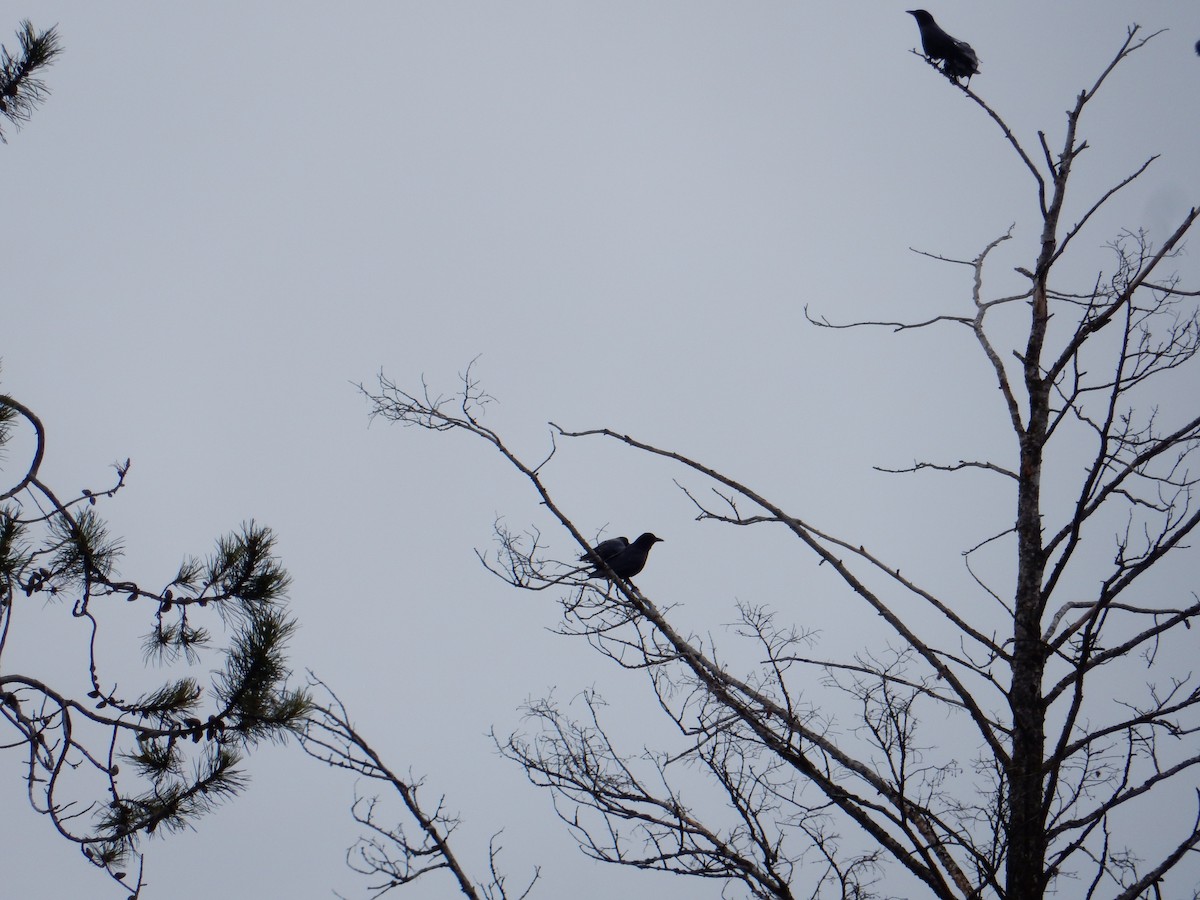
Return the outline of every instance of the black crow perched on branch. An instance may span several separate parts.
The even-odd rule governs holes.
[[[593,555],[603,561],[613,573],[622,578],[628,579],[640,573],[646,564],[648,554],[654,543],[663,540],[650,533],[644,533],[631,543],[623,536],[606,540],[597,545],[592,551],[581,555],[580,560],[594,563]],[[601,567],[595,566],[588,577],[608,577]]]
[[[915,18],[919,28],[925,56],[931,60],[943,60],[941,71],[950,79],[956,81],[964,76],[969,84],[971,76],[979,72],[979,60],[973,48],[965,42],[954,38],[939,27],[930,13],[922,9],[906,11]]]

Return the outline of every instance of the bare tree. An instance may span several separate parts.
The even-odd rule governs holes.
[[[382,819],[380,794],[356,795],[350,813],[367,832],[347,852],[347,865],[354,871],[376,880],[368,888],[373,899],[436,872],[449,873],[458,891],[472,900],[526,900],[538,878],[537,870],[519,893],[509,893],[505,876],[498,867],[499,835],[494,835],[489,845],[488,874],[484,881],[475,881],[452,847],[452,837],[461,822],[445,808],[446,797],[439,797],[431,810],[420,795],[422,780],[393,771],[351,722],[348,711],[334,692],[315,676],[310,676],[310,685],[322,691],[301,735],[301,745],[309,756],[334,768],[348,771],[380,784],[399,799],[406,817],[411,819],[415,837],[405,830],[403,822],[392,824]]]
[[[252,522],[219,541],[207,559],[187,558],[164,587],[150,588],[115,574],[123,550],[95,509],[125,487],[130,462],[118,463],[114,481],[105,488],[63,495],[46,482],[42,474],[47,434],[37,414],[16,399],[0,394],[0,446],[6,450],[18,429],[30,433],[32,453],[0,492],[0,722],[8,733],[0,747],[24,756],[29,804],[96,866],[104,869],[136,898],[144,885],[140,839],[181,830],[245,785],[241,759],[260,742],[279,740],[301,725],[309,707],[306,692],[289,688],[285,646],[294,626],[282,607],[289,579],[274,555],[272,531]],[[218,663],[208,687],[192,674],[149,682],[131,695],[129,682],[139,674],[125,662],[130,656],[123,620],[130,608],[145,608],[150,626],[142,644],[146,659],[185,667]],[[228,637],[217,643],[203,623],[207,617],[227,626]],[[57,635],[51,644],[39,636],[47,633]]]
[[[1180,565],[1200,516],[1193,503],[1200,432],[1194,389],[1174,395],[1200,341],[1195,291],[1183,290],[1168,268],[1200,213],[1193,208],[1158,246],[1141,230],[1114,237],[1107,268],[1084,288],[1069,287],[1068,253],[1104,204],[1139,180],[1153,158],[1103,192],[1071,225],[1063,221],[1066,190],[1087,143],[1078,136],[1081,117],[1116,66],[1151,39],[1135,27],[1095,82],[1075,98],[1057,154],[1043,132],[1031,151],[988,104],[968,87],[955,86],[997,124],[1030,178],[1040,215],[1038,248],[1018,292],[997,297],[987,290],[990,266],[1012,232],[998,236],[973,259],[933,258],[964,267],[970,300],[927,321],[837,323],[812,315],[821,328],[950,328],[971,339],[989,363],[1014,442],[985,458],[919,461],[895,472],[941,472],[1000,481],[1009,500],[996,534],[982,534],[962,554],[979,597],[945,597],[863,547],[691,457],[606,428],[570,430],[551,424],[549,453],[534,462],[520,458],[482,415],[489,399],[469,368],[459,392],[406,391],[384,375],[367,394],[375,417],[432,431],[464,432],[485,441],[521,475],[573,546],[556,552],[537,528],[521,535],[498,527],[500,554],[486,564],[516,587],[563,593],[561,629],[624,669],[643,670],[671,729],[658,748],[621,746],[598,694],[582,695],[582,715],[547,698],[527,706],[533,731],[497,739],[502,751],[553,794],[559,814],[593,859],[723,881],[727,892],[765,898],[877,896],[885,873],[900,868],[934,897],[1033,900],[1055,890],[1094,899],[1200,895],[1181,862],[1200,847],[1200,693],[1188,631],[1200,612],[1200,597],[1150,576]],[[573,441],[605,440],[676,464],[683,493],[700,520],[740,527],[781,526],[837,577],[851,601],[845,614],[885,625],[887,641],[848,660],[814,656],[812,637],[764,606],[740,607],[740,635],[762,662],[735,669],[731,653],[678,627],[672,608],[619,577],[602,587],[575,560],[590,538],[554,497],[543,476]],[[1181,797],[1196,807],[1165,845],[1143,841],[1138,818]],[[965,767],[937,739],[948,717],[975,750]],[[1043,496],[1043,475],[1071,496],[1066,504]],[[693,802],[697,780],[716,790],[716,802]],[[856,712],[855,728],[836,725],[848,701]]]

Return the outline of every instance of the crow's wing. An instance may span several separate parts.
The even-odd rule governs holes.
[[[951,38],[952,45],[945,56],[945,68],[946,74],[952,77],[967,77],[979,73],[979,60],[973,48],[966,42]]]
[[[630,543],[627,537],[621,536],[603,541],[594,547],[592,552],[601,559],[607,562],[621,553],[628,547]],[[590,554],[586,553],[580,555],[579,560],[588,561],[592,558]]]

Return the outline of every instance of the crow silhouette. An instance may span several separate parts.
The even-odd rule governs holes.
[[[919,28],[923,49],[926,57],[933,61],[942,60],[941,71],[950,79],[956,81],[960,78],[966,78],[969,85],[971,76],[979,72],[979,60],[973,48],[965,42],[954,38],[939,27],[930,13],[923,9],[906,11],[915,18]]]
[[[622,578],[628,579],[640,573],[646,564],[648,553],[654,544],[663,540],[650,533],[644,533],[631,543],[623,536],[603,541],[587,553],[580,556],[581,560],[594,563],[593,555],[603,561],[613,573]],[[595,566],[588,577],[610,577],[601,567]]]

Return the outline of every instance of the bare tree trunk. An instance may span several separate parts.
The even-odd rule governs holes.
[[[1046,657],[1041,632],[1042,597],[1041,588],[1045,559],[1041,533],[1040,490],[1043,446],[1047,419],[1047,393],[1035,371],[1029,392],[1034,401],[1028,428],[1022,440],[1017,518],[1018,568],[1014,615],[1014,642],[1009,699],[1013,726],[1011,761],[1007,775],[1009,794],[1008,853],[1006,867],[1009,900],[1033,900],[1042,896],[1045,853],[1045,806],[1043,800],[1043,768],[1046,708],[1042,699],[1042,684]],[[1035,331],[1045,330],[1045,293],[1035,305]]]

